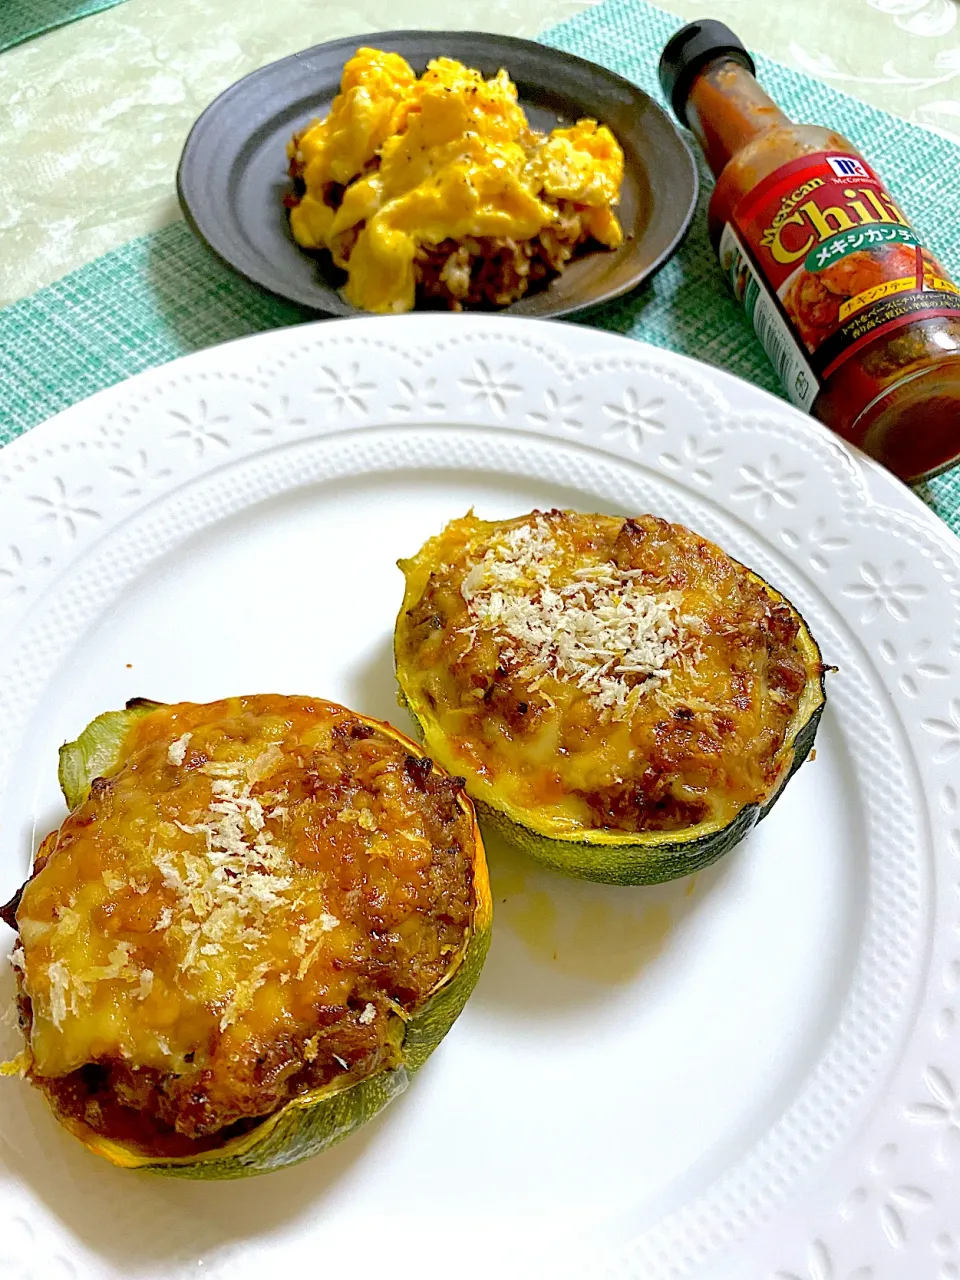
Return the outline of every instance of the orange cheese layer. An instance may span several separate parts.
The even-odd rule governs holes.
[[[29,1002],[33,1077],[62,1077],[90,1063],[116,1063],[150,1083],[152,1093],[125,1076],[128,1104],[156,1110],[171,1127],[199,1134],[247,1114],[268,1112],[294,1078],[314,1083],[369,1065],[386,1043],[388,1019],[407,1016],[433,989],[460,956],[469,926],[472,897],[472,825],[456,784],[411,754],[411,743],[321,700],[262,695],[199,706],[188,703],[163,707],[135,722],[125,746],[126,758],[46,841],[19,908],[21,991]]]
[[[798,640],[799,619],[780,597],[716,546],[681,526],[647,515],[634,520],[553,510],[498,523],[469,516],[452,522],[411,560],[401,562],[408,584],[396,636],[397,663],[404,691],[426,726],[427,748],[447,767],[466,776],[473,797],[532,813],[559,834],[585,829],[672,830],[707,821],[727,822],[743,805],[767,798],[783,771],[782,747],[808,677]]]

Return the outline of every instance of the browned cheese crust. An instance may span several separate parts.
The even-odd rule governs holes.
[[[551,510],[495,524],[470,516],[454,521],[412,560],[400,563],[407,576],[407,599],[397,627],[397,658],[407,696],[434,725],[427,737],[436,758],[465,775],[472,794],[516,814],[536,813],[538,826],[574,834],[581,829],[669,832],[707,821],[727,822],[741,807],[769,797],[785,767],[780,753],[808,678],[794,612],[773,590],[713,544],[682,526],[648,515],[630,519]]]
[[[418,1011],[461,953],[471,921],[473,830],[467,808],[458,801],[461,785],[420,758],[402,738],[339,707],[316,700],[266,695],[164,707],[136,722],[125,745],[126,758],[46,840],[18,907],[20,1000],[32,1061],[29,1075],[58,1109],[106,1135],[158,1155],[188,1155],[215,1145],[309,1089],[364,1077],[392,1061],[398,1023]]]

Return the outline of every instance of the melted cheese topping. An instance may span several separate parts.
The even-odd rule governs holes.
[[[432,61],[419,80],[401,56],[363,47],[345,66],[340,90],[327,117],[295,136],[287,151],[305,191],[290,213],[291,232],[302,247],[328,250],[349,275],[344,295],[356,307],[375,312],[403,312],[415,306],[415,260],[418,248],[473,237],[505,237],[524,242],[559,223],[558,201],[570,201],[579,211],[584,231],[601,244],[616,248],[623,236],[613,211],[623,176],[623,153],[609,129],[587,119],[546,136],[531,130],[506,71],[487,81],[478,72],[446,57]]]
[[[566,835],[581,829],[672,830],[708,821],[726,822],[744,805],[768,797],[783,771],[782,748],[808,679],[797,617],[780,597],[715,546],[685,528],[648,516],[633,520],[556,511],[493,524],[470,516],[454,521],[403,567],[408,587],[396,634],[397,666],[404,692],[425,724],[428,748],[446,766],[466,775],[473,796],[518,811],[537,811],[538,825]]]
[[[202,706],[183,704],[161,708],[135,722],[124,745],[125,759],[46,841],[18,909],[21,991],[28,1003],[33,1076],[51,1083],[91,1064],[110,1064],[126,1105],[144,1109],[170,1128],[193,1137],[242,1117],[267,1113],[286,1096],[349,1071],[364,1073],[389,1050],[389,1020],[409,1017],[462,953],[471,918],[473,841],[471,819],[458,799],[458,785],[430,768],[407,743],[328,703],[263,695]]]
[[[671,664],[678,660],[688,640],[687,625],[698,627],[698,619],[679,616],[680,593],[653,594],[637,583],[644,571],[600,562],[572,569],[572,580],[555,586],[552,582],[559,550],[553,527],[538,515],[532,522],[516,525],[497,537],[459,585],[472,622],[467,631],[473,641],[480,626],[492,630],[499,641],[501,657],[533,691],[540,691],[553,679],[584,691],[601,718],[630,719],[639,700],[669,678]]]

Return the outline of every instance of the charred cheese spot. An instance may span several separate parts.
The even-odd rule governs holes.
[[[727,823],[742,807],[768,798],[784,768],[779,753],[800,703],[807,675],[796,614],[760,580],[696,533],[652,516],[631,519],[553,511],[493,524],[470,516],[452,522],[411,561],[402,562],[408,589],[396,633],[397,672],[411,705],[431,708],[431,750],[450,770],[465,774],[472,797],[538,816],[538,828],[574,834],[577,830],[674,831],[704,822]]]
[[[463,953],[474,905],[472,821],[458,782],[412,754],[412,744],[329,703],[265,695],[208,704],[163,706],[135,722],[124,745],[124,759],[47,840],[15,911],[20,937],[20,997],[31,1057],[30,1075],[62,1114],[76,1117],[95,1130],[160,1155],[188,1154],[219,1142],[301,1093],[342,1077],[357,1080],[392,1062],[403,1023],[419,1009]]]

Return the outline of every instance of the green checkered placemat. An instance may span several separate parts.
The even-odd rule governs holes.
[[[259,293],[213,259],[180,223],[115,250],[33,295],[0,311],[0,444],[78,400],[143,369],[224,340],[313,317]],[[774,98],[796,119],[831,124],[859,144],[901,198],[917,228],[955,278],[960,278],[960,149],[954,143],[844,95],[810,77],[759,57],[759,75]],[[728,293],[706,234],[705,208],[710,182],[707,178],[700,209],[685,245],[648,288],[636,295],[578,317],[580,321],[703,359],[779,394],[779,385],[744,313]],[[655,71],[661,48],[680,21],[640,0],[607,0],[545,33],[544,42],[611,67],[659,98]],[[960,534],[960,472],[959,468],[926,486],[922,496]]]
[[[44,32],[112,7],[125,0],[0,0],[0,52]]]

